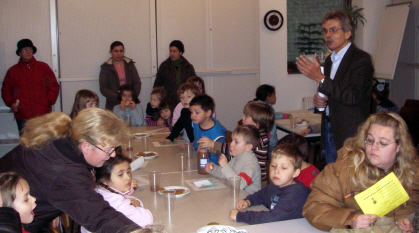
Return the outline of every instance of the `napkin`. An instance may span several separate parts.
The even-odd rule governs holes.
[[[131,173],[132,172],[140,168],[144,163],[144,157],[141,156],[139,157],[130,164],[131,169]]]
[[[210,186],[214,184],[212,183],[208,180],[201,180],[199,181],[192,182],[196,185],[194,186],[201,187]]]

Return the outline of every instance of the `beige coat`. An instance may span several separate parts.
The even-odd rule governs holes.
[[[339,155],[337,161],[326,166],[311,184],[312,191],[308,197],[305,205],[303,209],[303,215],[309,222],[312,225],[320,230],[329,231],[333,228],[347,228],[347,226],[352,224],[352,218],[357,214],[364,214],[354,199],[355,195],[365,190],[364,188],[355,186],[349,179],[349,177],[352,161],[344,159]],[[415,212],[419,205],[419,193],[413,192],[408,202],[385,215],[388,217],[393,217],[395,221]],[[414,190],[418,190],[418,183],[416,182],[413,187]],[[349,197],[345,198],[348,194]]]

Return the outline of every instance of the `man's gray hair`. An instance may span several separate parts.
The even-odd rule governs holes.
[[[327,21],[332,19],[336,19],[339,20],[341,26],[343,31],[345,32],[347,31],[351,31],[351,36],[348,40],[352,42],[354,35],[354,30],[350,20],[346,13],[340,10],[335,10],[330,12],[329,12],[324,15],[322,20],[322,24],[323,24]]]

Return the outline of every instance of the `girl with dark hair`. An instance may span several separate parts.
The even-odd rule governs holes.
[[[290,114],[279,112],[275,112],[274,108],[272,106],[276,104],[276,98],[275,87],[267,84],[262,84],[264,85],[260,85],[256,91],[256,98],[253,100],[266,103],[271,107],[273,112],[274,112],[275,120],[289,118]],[[269,145],[269,152],[271,152],[275,146],[278,140],[277,138],[276,131],[277,129],[275,124],[274,124],[269,133],[270,134]],[[268,153],[268,158],[270,158],[270,153]]]
[[[132,86],[130,85],[125,84],[120,87],[120,90],[118,96],[118,101],[120,101],[120,104],[116,105],[113,110],[114,113],[123,119],[127,116],[129,115],[130,117],[130,126],[138,126],[143,125],[144,121],[144,117],[143,110],[139,103],[141,103],[140,102]]]
[[[131,196],[134,191],[130,166],[131,160],[120,153],[118,151],[115,157],[111,158],[104,163],[102,167],[96,169],[95,177],[96,183],[96,192],[102,195],[105,201],[109,203],[111,207],[115,208],[119,212],[123,214],[135,223],[142,227],[144,227],[149,224],[153,223],[153,216],[148,209],[143,208],[143,203],[138,199],[133,196]],[[80,232],[85,233],[89,231],[82,227]]]
[[[187,60],[182,56],[185,51],[184,46],[182,42],[178,40],[175,40],[170,43],[169,47],[170,55],[164,62],[162,62],[157,72],[156,77],[153,88],[158,87],[162,87],[166,90],[168,98],[175,102],[176,104],[179,103],[179,99],[177,95],[177,91],[180,86],[187,81],[188,78],[196,75],[193,65]]]
[[[85,89],[81,90],[80,90],[76,93],[75,100],[73,106],[72,111],[70,114],[71,119],[74,119],[80,111],[86,108],[94,107],[98,107],[99,103],[99,99],[96,93],[92,91]]]
[[[106,97],[106,104],[105,108],[109,110],[113,110],[114,106],[118,104],[118,99],[117,99],[119,87],[123,85],[127,84],[131,85],[135,91],[137,97],[140,93],[141,89],[141,83],[139,75],[133,60],[124,56],[125,51],[123,43],[119,41],[116,41],[111,44],[109,53],[113,56],[107,61],[101,65],[101,68],[99,78],[100,91],[102,95]]]

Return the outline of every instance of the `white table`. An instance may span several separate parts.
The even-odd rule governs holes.
[[[211,190],[197,191],[192,188],[187,181],[198,179],[210,179],[215,177],[208,174],[204,175],[198,174],[196,164],[196,155],[190,161],[191,165],[186,172],[181,172],[173,155],[183,150],[176,146],[168,147],[162,147],[156,148],[150,144],[150,150],[158,152],[159,156],[157,158],[147,161],[149,162],[145,168],[141,168],[133,172],[133,177],[140,177],[148,180],[148,171],[154,170],[158,170],[162,172],[161,179],[161,187],[170,186],[183,186],[190,189],[190,193],[182,197],[177,198],[175,208],[173,212],[169,213],[165,210],[163,198],[159,193],[150,191],[149,185],[141,186],[144,190],[135,192],[134,196],[138,197],[144,203],[145,207],[150,210],[154,217],[154,222],[159,222],[165,224],[165,231],[170,232],[195,232],[200,228],[205,226],[211,222],[216,222],[222,225],[228,225],[240,229],[245,229],[249,232],[319,232],[315,228],[311,227],[305,219],[301,219],[272,223],[249,226],[248,224],[229,220],[229,211],[234,208],[237,201],[246,197],[248,193],[241,189],[239,199],[230,198],[228,183],[226,179],[216,178],[227,188]],[[247,208],[258,211],[267,210],[265,206],[260,205]],[[132,130],[138,132],[151,129],[143,126],[141,127],[133,127]],[[164,138],[166,135],[152,135],[150,139]],[[134,141],[134,152],[138,147],[138,141]]]
[[[311,226],[305,218],[299,218],[301,219],[297,219],[285,221],[274,222],[262,224],[243,226],[245,227],[240,227],[240,229],[244,229],[248,231],[248,233],[257,233],[261,232],[265,233],[278,232],[300,233],[311,232],[309,233],[323,232]]]
[[[302,121],[300,120],[304,119],[308,120],[311,125],[317,124],[321,124],[321,114],[314,114],[313,112],[306,110],[294,110],[290,111],[285,111],[283,112],[291,114],[298,117],[297,121]],[[302,130],[306,129],[308,127],[297,127],[293,129],[291,129],[290,124],[290,120],[288,119],[278,119],[280,120],[275,120],[276,125],[278,129],[287,133],[295,133],[299,134]],[[311,133],[306,136],[306,138],[315,137],[320,137],[320,133],[315,134]]]

